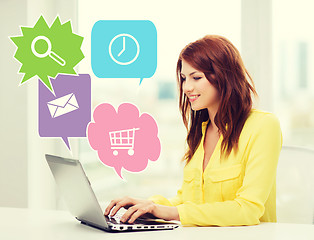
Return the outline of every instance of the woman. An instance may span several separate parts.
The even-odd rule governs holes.
[[[147,200],[134,199],[129,197],[112,200],[105,211],[105,215],[114,215],[122,207],[129,208],[120,220],[131,223],[140,216],[147,213],[166,220],[180,220],[183,225],[208,226],[212,225],[223,226],[250,225],[258,224],[262,221],[269,222],[276,222],[276,171],[278,160],[282,145],[282,135],[279,122],[274,114],[252,108],[251,94],[257,96],[253,82],[242,61],[240,54],[230,41],[223,37],[215,35],[210,35],[189,44],[181,51],[177,64],[177,75],[180,92],[180,109],[184,123],[188,131],[187,139],[188,149],[184,157],[186,164],[184,168],[184,179],[182,187],[174,198],[167,199],[159,195],[154,196]],[[248,81],[247,77],[251,80],[252,86]]]

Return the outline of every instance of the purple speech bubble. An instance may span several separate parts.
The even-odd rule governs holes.
[[[98,152],[98,156],[102,163],[115,169],[117,174],[123,179],[121,173],[122,167],[127,170],[133,172],[139,172],[144,170],[147,166],[148,160],[155,161],[160,157],[161,145],[158,136],[158,127],[156,122],[153,117],[146,113],[140,114],[138,109],[135,105],[128,103],[124,103],[119,106],[117,112],[111,104],[103,103],[96,107],[93,114],[94,122],[92,122],[88,125],[87,130],[88,139],[91,147]]]
[[[39,79],[39,88],[39,133],[40,137],[61,137],[70,151],[70,145],[67,137],[86,137],[86,128],[91,119],[91,79],[89,74],[79,74],[78,76],[72,75],[63,75],[59,74],[56,79],[51,79],[51,81],[55,94],[55,97]]]

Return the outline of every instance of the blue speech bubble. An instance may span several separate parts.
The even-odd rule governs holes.
[[[145,78],[149,78],[153,76],[157,67],[157,33],[155,25],[151,21],[145,20],[100,20],[94,24],[91,36],[91,59],[92,69],[95,75],[100,78],[140,78],[140,85],[144,77]]]

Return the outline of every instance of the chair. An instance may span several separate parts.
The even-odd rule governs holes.
[[[283,146],[280,154],[277,171],[277,222],[294,223],[303,223],[314,224],[314,150],[299,147]]]

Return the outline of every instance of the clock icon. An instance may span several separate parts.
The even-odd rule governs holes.
[[[138,42],[135,37],[131,35],[126,33],[116,35],[110,42],[109,47],[109,54],[112,60],[118,64],[121,65],[128,65],[132,63],[138,58],[140,50],[140,47]]]

